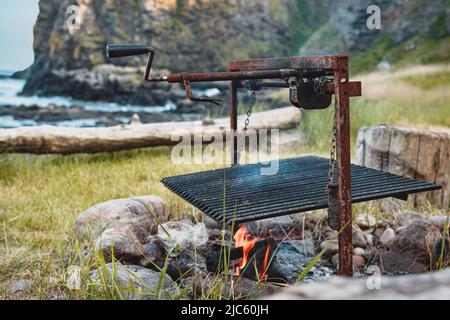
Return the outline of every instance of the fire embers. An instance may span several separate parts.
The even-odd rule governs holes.
[[[234,240],[234,248],[224,247],[218,252],[209,254],[206,260],[207,269],[211,272],[222,272],[226,265],[229,269],[233,268],[236,272],[236,275],[245,277],[254,280],[267,280],[271,272],[271,262],[273,261],[278,242],[273,239],[260,239],[256,237],[244,225],[235,233]],[[227,260],[227,264],[223,262]]]

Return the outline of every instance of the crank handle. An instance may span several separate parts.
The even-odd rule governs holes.
[[[183,80],[183,84],[186,94],[187,98],[192,101],[205,102],[207,102],[212,103],[219,106],[222,100],[220,99],[216,99],[203,96],[199,97],[194,96],[192,90],[190,83],[190,82],[187,78],[187,73],[182,73],[181,75]]]
[[[137,55],[148,54],[148,58],[144,75],[144,80],[147,81],[152,82],[167,81],[167,77],[161,76],[150,77],[151,68],[155,54],[155,52],[153,48],[147,45],[123,44],[113,45],[115,44],[111,44],[106,46],[106,54],[107,58],[115,58],[133,56]]]

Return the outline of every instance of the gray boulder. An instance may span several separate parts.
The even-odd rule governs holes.
[[[168,299],[178,294],[178,288],[168,275],[164,276],[159,272],[136,265],[124,265],[117,263],[114,268],[113,263],[107,263],[104,268],[101,268],[91,271],[90,278],[92,282],[100,291],[109,289],[104,287],[109,285],[111,289],[117,288],[124,299],[129,300],[141,300]],[[164,280],[160,281],[162,276]]]
[[[105,258],[109,261],[111,257],[111,250],[114,249],[114,256],[119,259],[125,259],[129,261],[139,260],[144,249],[142,244],[145,243],[149,235],[156,232],[158,224],[155,217],[162,223],[167,221],[166,207],[164,201],[160,198],[156,196],[143,196],[139,197],[112,200],[98,204],[81,213],[75,223],[74,230],[78,238],[83,239],[95,237],[95,248],[104,254]]]
[[[431,257],[434,243],[441,238],[441,234],[437,228],[426,221],[416,220],[406,227],[403,227],[390,245],[390,249],[385,249],[382,254],[382,258],[384,270],[390,273],[419,273],[427,270],[431,262]]]

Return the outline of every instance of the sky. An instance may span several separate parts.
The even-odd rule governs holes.
[[[33,47],[33,27],[36,21],[39,10],[38,5],[38,0],[0,0],[0,70],[17,71],[25,69],[32,64],[34,60]]]

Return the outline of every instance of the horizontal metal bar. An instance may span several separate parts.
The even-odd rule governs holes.
[[[170,83],[180,83],[184,81],[182,80],[187,80],[191,82],[203,82],[220,81],[243,80],[266,79],[285,79],[299,75],[298,70],[290,69],[279,69],[277,70],[246,71],[238,71],[234,72],[232,71],[220,72],[198,73],[188,73],[172,74],[167,76],[167,81]]]
[[[263,59],[241,60],[237,60],[229,62],[229,70],[250,70],[273,69],[288,69],[288,68],[305,70],[310,69],[318,69],[337,70],[338,65],[337,60],[341,57],[348,57],[346,56],[342,56],[324,55],[326,56],[292,57],[270,58]]]

